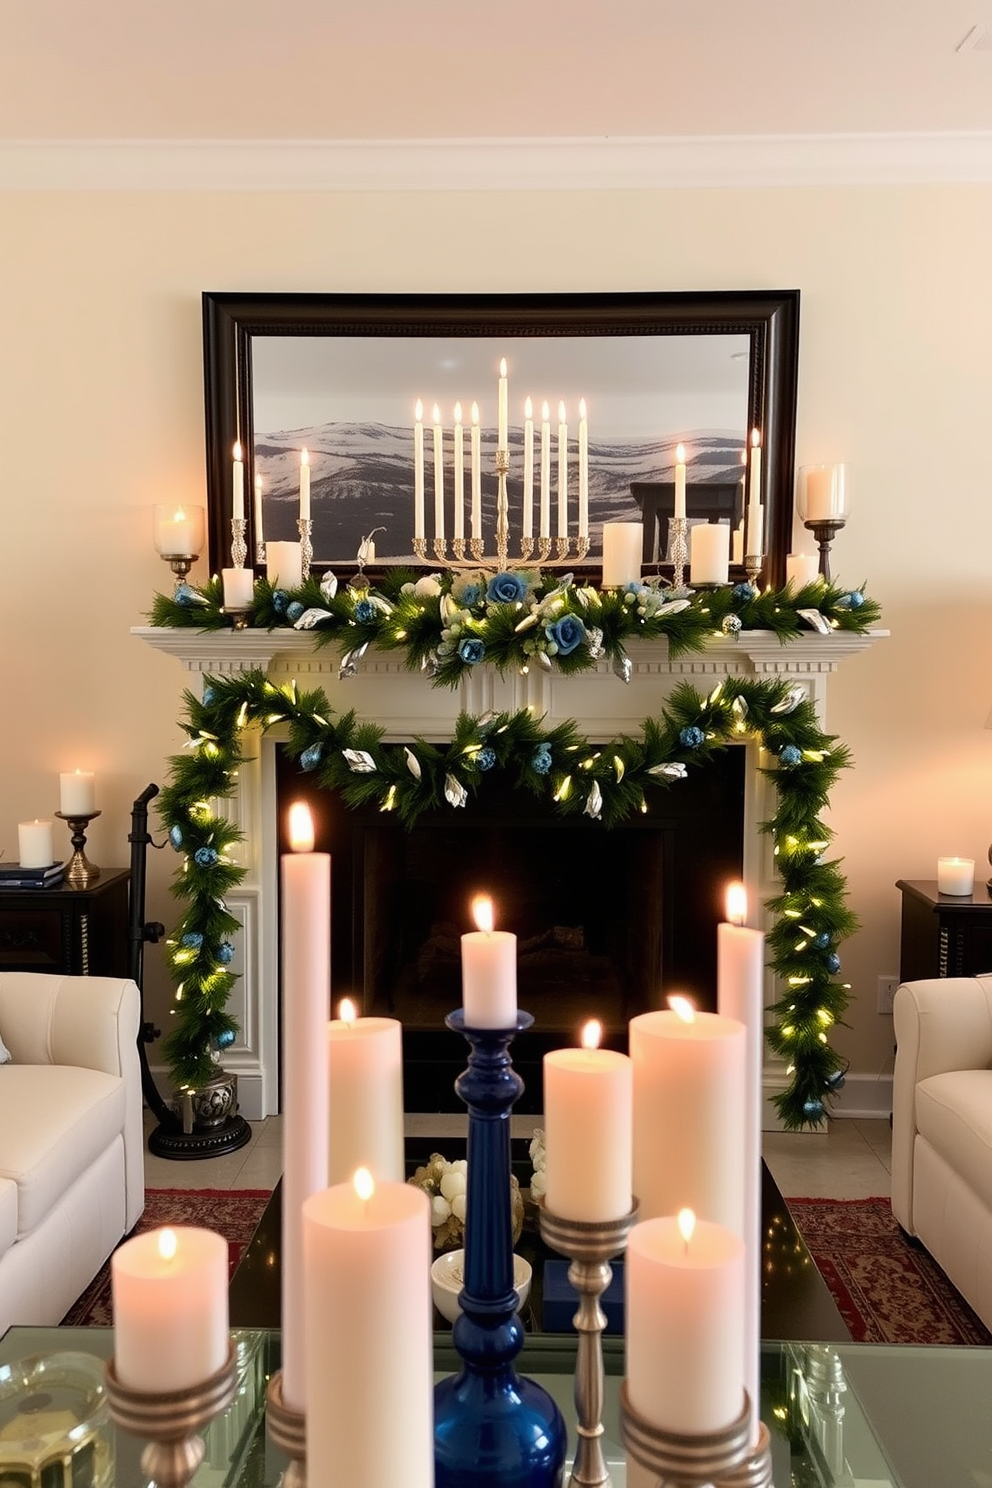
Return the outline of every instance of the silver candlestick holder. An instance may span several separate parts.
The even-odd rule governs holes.
[[[758,587],[757,581],[763,565],[763,555],[744,554],[744,566],[747,580],[754,589]]]
[[[127,1387],[118,1379],[113,1358],[104,1367],[110,1415],[118,1426],[129,1433],[148,1439],[141,1457],[142,1472],[160,1488],[187,1488],[204,1458],[206,1447],[200,1432],[216,1417],[228,1409],[234,1398],[237,1380],[236,1351],[232,1342],[225,1364],[213,1375],[193,1386],[174,1391],[146,1392]]]
[[[709,1432],[682,1433],[655,1426],[634,1410],[630,1402],[627,1383],[624,1379],[620,1393],[620,1427],[623,1444],[629,1455],[657,1477],[655,1488],[773,1488],[770,1437],[766,1426],[761,1422],[757,1444],[752,1442],[751,1406],[746,1390],[742,1412],[728,1427]]]
[[[189,571],[198,558],[199,554],[161,554],[160,556],[169,564],[175,577],[174,594],[178,592],[186,581]]]
[[[269,1381],[266,1397],[266,1425],[268,1437],[290,1457],[290,1465],[282,1475],[281,1482],[282,1488],[306,1488],[306,1421],[303,1413],[295,1411],[285,1404],[282,1393],[282,1370],[275,1373]]]
[[[246,537],[247,523],[245,518],[231,518],[231,555],[232,567],[241,568],[246,567],[247,551]]]
[[[301,552],[301,573],[304,581],[309,578],[313,557],[312,534],[312,521],[308,518],[299,518],[297,523],[299,532]]]
[[[672,517],[670,521],[670,548],[673,567],[673,589],[680,590],[684,587],[685,571],[688,558],[688,519],[684,517]]]
[[[100,869],[89,861],[85,854],[86,836],[86,828],[91,821],[102,813],[98,810],[88,813],[64,813],[60,811],[54,813],[56,817],[65,821],[70,829],[73,854],[65,873],[65,882],[70,888],[79,889],[88,887],[100,877]]]
[[[548,1210],[542,1198],[539,1209],[539,1225],[542,1238],[552,1248],[570,1259],[568,1279],[579,1295],[579,1307],[572,1322],[578,1334],[574,1390],[577,1424],[577,1447],[569,1483],[578,1488],[605,1488],[612,1483],[602,1448],[605,1381],[601,1339],[607,1321],[599,1302],[612,1278],[610,1260],[625,1250],[629,1232],[637,1217],[636,1201],[628,1214],[614,1221],[586,1222],[569,1220]]]

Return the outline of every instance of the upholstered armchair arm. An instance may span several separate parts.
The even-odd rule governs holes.
[[[912,1217],[914,1143],[917,1129],[915,1109],[916,1087],[921,1079],[959,1069],[988,1068],[992,1063],[992,975],[973,978],[930,979],[901,984],[893,1000],[896,1055],[893,1086],[892,1207],[897,1221],[910,1233],[914,1233]]]

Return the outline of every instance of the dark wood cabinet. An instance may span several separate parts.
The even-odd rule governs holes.
[[[901,981],[992,973],[992,898],[984,882],[978,881],[972,896],[955,896],[938,893],[937,881],[899,881],[896,886],[902,893],[900,975]]]
[[[123,869],[104,869],[96,882],[86,889],[0,889],[0,971],[32,971],[71,975],[128,975],[128,891],[130,872]]]

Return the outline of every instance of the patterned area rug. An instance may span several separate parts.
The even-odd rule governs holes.
[[[166,1225],[194,1225],[215,1230],[229,1241],[229,1275],[233,1273],[252,1237],[271,1196],[271,1190],[194,1190],[146,1189],[146,1208],[131,1234],[139,1234]],[[110,1326],[112,1321],[110,1266],[109,1260],[62,1320],[62,1325],[89,1326]]]
[[[992,1344],[992,1335],[947,1279],[942,1270],[919,1243],[908,1238],[895,1222],[888,1197],[849,1201],[787,1197],[786,1204],[855,1341],[907,1344]]]

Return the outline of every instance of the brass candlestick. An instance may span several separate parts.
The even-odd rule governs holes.
[[[306,1488],[306,1423],[304,1415],[286,1406],[282,1394],[282,1370],[275,1373],[269,1382],[266,1397],[266,1425],[269,1438],[286,1453],[291,1463],[282,1476],[281,1481],[282,1488]]]
[[[71,830],[71,840],[74,851],[65,874],[65,881],[70,888],[87,888],[100,877],[100,869],[89,861],[85,854],[86,828],[91,821],[102,813],[98,810],[85,814],[67,814],[60,811],[54,813],[56,817],[66,821]]]
[[[633,1458],[657,1477],[656,1488],[773,1488],[770,1437],[767,1429],[762,1422],[757,1444],[752,1446],[750,1401],[745,1390],[743,1409],[735,1421],[721,1430],[693,1433],[671,1431],[654,1425],[635,1412],[630,1403],[627,1383],[624,1379],[620,1394],[620,1426],[623,1445]]]
[[[572,1322],[578,1333],[574,1389],[577,1423],[577,1448],[569,1483],[578,1488],[607,1488],[611,1483],[602,1448],[605,1385],[601,1337],[607,1321],[599,1302],[613,1276],[609,1260],[626,1249],[627,1237],[637,1215],[636,1201],[628,1214],[617,1220],[596,1222],[572,1221],[548,1211],[542,1198],[539,1210],[540,1235],[550,1247],[570,1258],[568,1279],[579,1295],[579,1307]]]
[[[205,1456],[205,1444],[200,1433],[216,1416],[226,1411],[234,1399],[237,1376],[235,1347],[231,1343],[225,1364],[216,1373],[200,1383],[180,1390],[157,1392],[138,1391],[122,1384],[117,1375],[113,1358],[106,1364],[106,1380],[110,1413],[116,1425],[134,1435],[148,1438],[141,1459],[142,1472],[160,1488],[187,1488]]]

